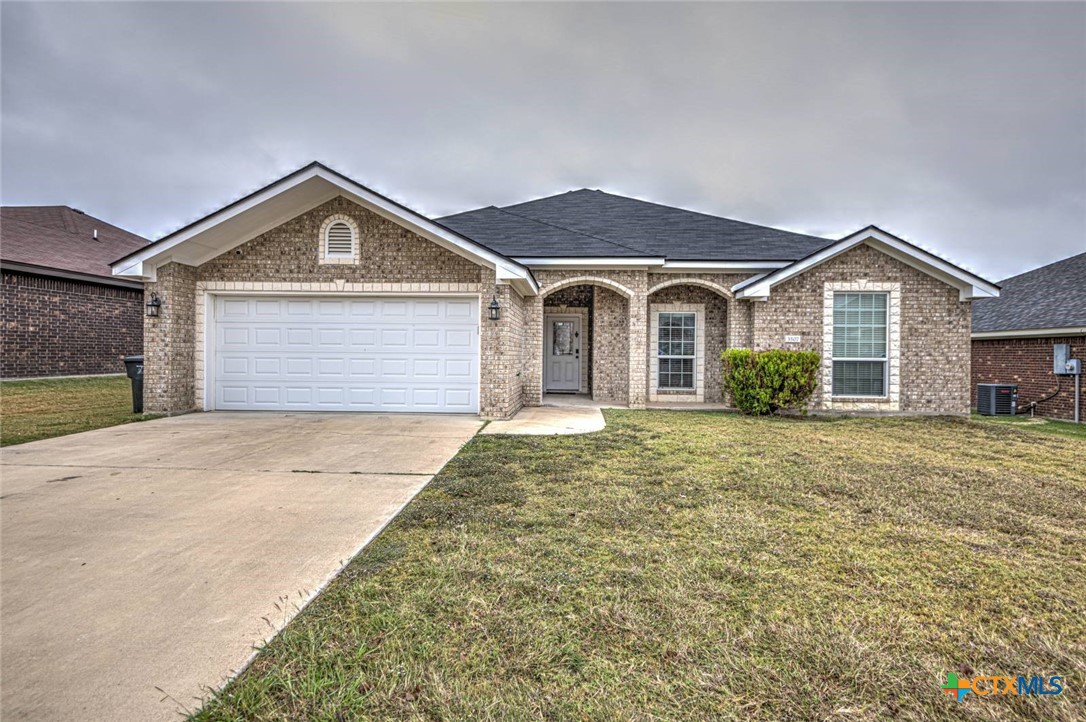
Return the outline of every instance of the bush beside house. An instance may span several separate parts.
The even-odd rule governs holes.
[[[754,351],[747,349],[728,349],[722,355],[724,370],[724,387],[737,408],[746,414],[757,415],[776,414],[782,410],[799,409],[806,414],[807,404],[818,383],[817,377],[821,360],[820,355],[813,351],[796,351],[777,349],[762,351]]]

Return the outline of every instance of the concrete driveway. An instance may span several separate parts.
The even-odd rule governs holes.
[[[208,412],[105,429],[3,449],[0,463],[0,634],[3,646],[0,715],[4,720],[176,719],[181,705],[190,709],[249,660],[255,645],[271,637],[348,560],[407,503],[482,425],[474,416],[241,413]]]

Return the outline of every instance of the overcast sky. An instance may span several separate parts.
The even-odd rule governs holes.
[[[432,217],[480,206],[508,204],[583,186],[803,232],[837,238],[872,222],[996,280],[1086,249],[1086,3],[1045,3],[380,5],[376,4],[200,3],[2,4],[2,200],[5,205],[70,205],[154,239],[316,158]]]

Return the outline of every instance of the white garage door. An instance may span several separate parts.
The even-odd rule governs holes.
[[[250,297],[219,296],[215,297],[210,370],[214,409],[227,410],[395,411],[414,412],[477,412],[479,387],[478,301],[474,298]]]

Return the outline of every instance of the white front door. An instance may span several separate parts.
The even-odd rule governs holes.
[[[249,410],[455,412],[473,413],[479,410],[479,300],[469,297],[257,297],[216,296],[208,352],[212,409]]]
[[[579,392],[581,385],[581,321],[578,315],[546,315],[545,320],[545,347],[544,351],[545,381],[545,392]]]

